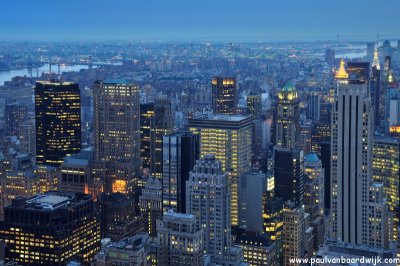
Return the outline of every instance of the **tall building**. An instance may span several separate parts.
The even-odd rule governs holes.
[[[45,164],[55,166],[59,166],[63,161],[64,157],[79,152],[81,148],[81,123],[80,94],[79,85],[75,83],[54,81],[40,81],[36,83],[35,92],[35,107],[36,129],[36,162],[39,164]]]
[[[370,79],[370,63],[368,62],[348,62],[347,65],[347,72],[349,76],[349,78],[358,80],[364,82],[368,84],[368,83]]]
[[[146,231],[149,235],[156,236],[156,221],[161,218],[163,214],[162,207],[162,184],[159,179],[154,177],[150,177],[147,181],[144,188],[143,187],[142,192],[139,198],[139,205],[141,214],[145,220],[145,225]]]
[[[321,104],[321,98],[319,94],[315,93],[314,93],[309,96],[307,112],[307,118],[311,119],[314,121],[318,121],[320,120]]]
[[[299,143],[300,124],[299,123],[300,118],[299,109],[299,101],[296,88],[288,81],[283,88],[277,93],[278,99],[276,114],[275,146],[285,148],[295,148]]]
[[[167,265],[186,266],[190,265],[195,266],[204,266],[203,257],[204,249],[203,236],[204,232],[203,229],[198,229],[196,225],[196,216],[189,214],[184,214],[176,213],[170,210],[168,212],[164,213],[163,218],[157,221],[157,230],[159,249],[157,255],[158,265]]]
[[[259,172],[249,172],[242,174],[239,178],[239,211],[240,225],[245,226],[247,230],[258,232],[263,232],[263,197],[267,190],[267,177],[265,173]]]
[[[263,202],[263,222],[264,232],[271,236],[271,240],[276,241],[280,241],[281,237],[282,227],[283,223],[282,222],[282,212],[284,207],[284,203],[282,199],[283,198],[275,197],[273,192],[267,191],[269,192],[264,193]]]
[[[305,156],[304,162],[304,169],[306,176],[307,181],[305,182],[304,189],[304,198],[305,212],[310,214],[310,225],[313,230],[313,250],[318,250],[320,246],[324,243],[325,239],[325,225],[324,206],[325,208],[324,199],[325,199],[324,170],[322,167],[322,162],[315,153],[310,153]]]
[[[5,116],[5,136],[17,136],[19,140],[21,134],[21,126],[26,122],[28,113],[28,109],[26,105],[19,104],[15,102],[15,103],[10,104],[6,104],[4,112]]]
[[[111,80],[96,83],[93,91],[94,97],[94,122],[95,136],[94,157],[95,163],[94,168],[96,176],[104,181],[104,192],[120,192],[127,193],[134,186],[140,170],[140,148],[139,87],[125,80]]]
[[[312,240],[312,235],[309,226],[309,214],[304,212],[304,208],[302,206],[296,207],[291,206],[289,202],[287,206],[283,209],[283,227],[282,231],[283,253],[283,266],[295,265],[299,266],[303,264],[299,263],[295,263],[291,262],[292,259],[301,258],[309,258],[313,254],[310,254],[312,242],[310,240],[310,235]]]
[[[164,135],[172,133],[173,127],[173,118],[171,101],[166,97],[158,97],[154,104],[154,117],[151,121],[150,138],[150,171],[153,176],[162,180],[163,164],[163,143],[162,143]]]
[[[328,65],[333,66],[335,63],[335,51],[332,49],[327,49],[325,52],[325,61]]]
[[[190,131],[200,135],[200,148],[201,158],[208,154],[215,154],[217,160],[221,160],[223,172],[229,172],[231,197],[231,221],[232,225],[239,225],[238,208],[238,179],[240,175],[250,170],[252,154],[252,118],[248,116],[238,115],[222,115],[206,114],[193,118],[189,119],[189,123],[188,127]]]
[[[374,137],[373,158],[373,181],[384,183],[384,189],[389,209],[393,214],[393,220],[394,232],[393,238],[395,241],[399,239],[398,232],[399,228],[400,210],[399,203],[400,205],[400,143],[398,139],[389,137],[376,136]]]
[[[253,266],[261,266],[266,265],[271,266],[275,266],[279,265],[277,259],[277,251],[276,242],[271,240],[270,236],[263,234],[256,234],[251,232],[247,232],[237,236],[235,240],[236,245],[243,249],[244,257],[244,261],[248,263]]]
[[[136,212],[136,208],[134,200],[130,198],[125,194],[118,192],[114,193],[102,193],[98,195],[97,200],[100,213],[100,228],[101,238],[109,238],[114,241],[118,241],[124,238],[133,236],[138,232],[144,232],[143,220]]]
[[[46,165],[37,165],[33,168],[33,172],[38,179],[39,181],[39,191],[40,193],[44,193],[50,191],[54,191],[58,190],[59,186],[60,174],[60,169],[57,167]]]
[[[374,108],[374,116],[375,126],[380,126],[381,122],[381,118],[383,117],[384,108],[385,107],[380,105],[381,91],[381,74],[379,60],[378,55],[378,51],[379,50],[375,49],[374,54],[372,66],[370,85],[370,90],[372,105]]]
[[[221,161],[216,160],[215,155],[205,155],[204,158],[197,161],[190,175],[189,181],[187,181],[187,212],[195,216],[197,227],[204,230],[204,244],[205,252],[211,256],[213,260],[219,259],[223,256],[225,249],[229,249],[232,244],[231,233],[230,210],[230,197],[228,181],[228,174],[222,171]]]
[[[186,212],[186,181],[189,180],[189,175],[200,155],[200,142],[199,135],[188,132],[177,132],[163,136],[163,176],[162,181],[163,191],[162,195],[163,199],[163,211],[165,212],[172,208],[175,212],[184,213]]]
[[[292,150],[286,149],[275,148],[274,153],[274,167],[275,189],[275,196],[282,198],[285,202],[289,200],[293,201],[297,206],[302,205],[304,200],[304,155],[303,150],[295,149]]]
[[[63,265],[73,258],[87,264],[91,261],[92,257],[99,251],[100,245],[100,225],[94,207],[93,199],[90,195],[53,192],[48,192],[29,198],[17,198],[13,200],[11,205],[5,208],[5,220],[0,226],[0,238],[5,239],[6,243],[6,260],[13,261],[26,265]]]
[[[248,114],[254,117],[258,117],[262,115],[262,99],[261,94],[251,94],[246,96]]]
[[[146,103],[140,104],[140,125],[141,147],[141,153],[142,165],[143,169],[150,169],[150,160],[151,162],[150,153],[150,142],[151,124],[154,117],[154,102],[148,102],[150,103]]]
[[[375,43],[371,42],[369,43],[367,43],[367,54],[366,56],[367,62],[371,63],[373,62],[375,47]]]
[[[117,242],[113,242],[106,245],[101,251],[97,253],[92,264],[94,266],[124,265],[137,266],[152,266],[154,261],[156,261],[156,243],[151,241],[148,234],[144,233],[139,233],[131,237],[125,238]]]
[[[212,78],[212,108],[214,114],[236,114],[237,109],[238,97],[236,81],[235,77],[219,77],[217,76]]]
[[[368,233],[372,224],[370,218],[377,206],[382,207],[375,199],[370,201],[370,193],[377,193],[372,191],[376,187],[372,182],[372,168],[373,120],[373,111],[366,81],[349,79],[342,60],[341,66],[336,74],[337,92],[332,114],[331,167],[331,200],[332,222],[331,235],[335,238],[347,243],[373,245],[378,242],[377,239],[387,239],[389,235],[377,234],[372,235]],[[380,223],[383,227],[387,222],[388,217],[382,216]]]

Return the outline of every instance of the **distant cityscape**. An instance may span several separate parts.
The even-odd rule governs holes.
[[[86,265],[101,266],[124,265],[151,266],[162,265],[221,266],[268,265],[400,265],[400,44],[400,40],[338,41],[253,43],[225,42],[14,42],[0,42],[0,265]]]

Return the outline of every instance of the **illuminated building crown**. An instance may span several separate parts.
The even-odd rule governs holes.
[[[339,68],[337,72],[336,70],[335,77],[337,79],[347,79],[349,75],[348,74],[345,68],[345,63],[343,59],[342,59],[340,63],[340,67]]]

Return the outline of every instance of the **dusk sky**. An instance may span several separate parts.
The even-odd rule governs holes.
[[[377,34],[385,38],[395,38],[400,36],[400,0],[339,0],[335,1],[319,0],[201,0],[148,0],[144,1],[132,0],[28,0],[10,1],[2,0],[0,6],[0,40],[43,40],[47,41],[84,40],[119,40],[178,41],[199,40],[222,41],[267,41],[290,40],[334,40],[337,34],[344,39],[361,40],[376,38]]]

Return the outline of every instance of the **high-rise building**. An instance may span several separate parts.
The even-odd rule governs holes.
[[[373,235],[369,234],[370,227],[376,208],[383,207],[381,214],[385,214],[385,207],[375,198],[371,198],[377,186],[372,183],[372,174],[373,122],[373,111],[368,90],[368,85],[365,81],[356,79],[348,79],[348,75],[344,67],[344,61],[335,76],[337,85],[336,98],[332,112],[331,169],[331,198],[332,226],[331,231],[332,237],[347,243],[373,245],[379,242],[379,239],[388,239],[388,235],[381,234],[384,230],[379,232],[375,230]],[[384,215],[380,219],[380,223],[383,228],[388,222],[388,217]]]
[[[143,169],[150,169],[150,160],[151,162],[150,154],[150,144],[151,124],[154,117],[154,102],[148,102],[150,103],[146,103],[140,104],[140,125],[141,147],[141,153],[142,165]]]
[[[245,226],[247,230],[258,232],[263,232],[263,197],[267,190],[267,177],[265,173],[259,172],[249,172],[242,174],[239,178],[239,211],[240,225]]]
[[[156,220],[162,218],[163,213],[162,208],[162,184],[160,180],[156,178],[151,176],[147,181],[144,188],[143,187],[142,192],[139,198],[139,205],[141,214],[145,220],[145,225],[146,231],[149,235],[154,236],[156,235]]]
[[[186,181],[189,180],[189,175],[200,155],[200,142],[199,135],[188,132],[177,132],[163,136],[163,176],[162,181],[163,191],[162,195],[163,199],[163,211],[165,212],[172,208],[175,212],[184,213],[186,212]]]
[[[87,264],[91,261],[92,257],[99,251],[100,245],[100,225],[94,207],[93,199],[90,195],[53,192],[48,192],[29,198],[17,198],[13,200],[11,205],[5,208],[5,220],[0,226],[0,238],[5,239],[6,243],[6,260],[13,261],[26,265],[63,265],[73,258]]]
[[[283,227],[282,231],[283,253],[283,266],[296,265],[298,266],[303,265],[299,262],[295,263],[291,262],[292,259],[301,258],[307,258],[311,256],[310,252],[312,248],[312,228],[310,231],[309,222],[309,214],[304,212],[303,206],[295,207],[289,202],[287,206],[283,209]]]
[[[284,205],[283,198],[275,197],[273,192],[269,191],[264,193],[263,202],[263,220],[264,232],[271,236],[271,240],[275,241],[279,241],[281,239],[282,221],[282,213]]]
[[[288,81],[283,88],[277,93],[278,101],[276,113],[275,138],[275,146],[285,148],[294,148],[298,146],[299,142],[300,125],[299,122],[300,118],[299,109],[299,101],[296,88]]]
[[[274,170],[275,192],[275,196],[282,198],[285,202],[289,200],[293,201],[297,206],[303,205],[304,195],[304,155],[303,150],[295,149],[287,149],[275,148],[274,153]]]
[[[26,122],[28,113],[28,109],[26,105],[19,104],[15,102],[15,103],[10,104],[6,104],[4,112],[5,116],[5,136],[17,136],[19,140],[21,134],[21,126]]]
[[[370,85],[370,90],[372,105],[374,108],[374,116],[375,126],[380,126],[381,122],[381,118],[383,117],[384,108],[385,107],[380,105],[381,100],[379,99],[382,97],[381,92],[381,77],[380,79],[381,74],[379,60],[378,55],[378,51],[379,50],[375,49],[374,54],[372,66]]]
[[[47,81],[40,81],[36,83],[35,92],[35,106],[36,128],[36,163],[55,166],[59,166],[63,161],[64,157],[79,152],[81,148],[81,124],[80,95],[79,84],[69,82]]]
[[[162,143],[164,135],[172,133],[173,127],[173,117],[171,101],[167,97],[163,96],[157,98],[154,104],[154,116],[151,121],[150,128],[150,169],[151,175],[157,178],[162,179],[163,167],[163,143]]]
[[[205,155],[204,158],[197,161],[190,175],[189,181],[187,181],[187,213],[193,214],[196,218],[197,227],[204,229],[204,245],[206,253],[210,255],[214,261],[222,257],[225,250],[230,248],[232,244],[231,233],[230,210],[230,197],[228,181],[228,174],[223,171],[221,161],[216,160],[214,155]]]
[[[328,65],[333,66],[335,63],[335,51],[332,49],[327,49],[325,52],[325,61]]]
[[[31,156],[35,157],[36,151],[36,139],[35,134],[36,136],[35,127],[35,115],[32,113],[28,113],[26,121],[21,124],[20,123],[19,134],[20,134],[19,139],[20,144],[19,147],[19,151],[22,153],[28,154]]]
[[[277,259],[277,252],[276,241],[271,240],[270,236],[264,234],[260,234],[249,232],[245,232],[247,233],[240,234],[236,237],[235,242],[236,245],[243,249],[244,257],[244,261],[248,263],[253,266],[261,266],[266,265],[271,266],[275,266],[279,265]]]
[[[349,76],[349,78],[358,80],[364,82],[368,84],[368,83],[370,79],[370,63],[368,62],[348,62],[347,65],[347,72]]]
[[[102,238],[109,238],[114,241],[118,241],[124,238],[133,236],[138,232],[143,232],[144,230],[142,217],[136,214],[135,204],[134,200],[130,198],[125,194],[118,192],[114,193],[102,193],[97,196],[97,201],[100,212],[100,230]]]
[[[131,237],[125,238],[117,242],[110,243],[104,246],[101,251],[97,253],[92,264],[94,266],[124,265],[137,266],[147,266],[158,265],[152,263],[156,261],[156,243],[151,241],[148,234],[144,233],[139,233]]]
[[[140,170],[140,148],[139,87],[125,80],[108,80],[110,81],[96,82],[94,89],[94,123],[95,135],[94,158],[95,162],[94,169],[95,178],[97,177],[104,181],[104,192],[121,192],[126,193],[131,190],[134,186]]]
[[[383,183],[389,209],[393,214],[393,220],[394,232],[393,238],[395,242],[399,239],[398,232],[399,228],[400,210],[399,203],[400,205],[400,143],[398,139],[389,137],[377,136],[374,137],[373,160],[373,179],[374,181]]]
[[[203,236],[204,232],[203,229],[198,229],[196,225],[196,216],[189,214],[184,214],[176,213],[170,210],[168,212],[164,213],[163,218],[157,221],[157,229],[159,249],[157,253],[157,257],[158,265],[167,265],[186,266],[190,265],[195,266],[204,266],[203,257],[204,249]]]
[[[44,193],[50,191],[54,191],[58,190],[59,186],[60,174],[60,169],[57,167],[46,165],[36,165],[33,169],[33,173],[36,175],[39,180],[39,191],[40,193]]]
[[[262,115],[262,99],[261,94],[249,94],[251,95],[247,95],[246,99],[247,103],[247,107],[248,115],[250,115],[254,117],[258,117]]]
[[[223,172],[229,172],[231,197],[231,221],[232,225],[239,225],[238,208],[238,177],[242,174],[249,171],[251,166],[252,150],[252,117],[241,115],[222,115],[206,114],[189,119],[189,123],[188,127],[190,131],[200,135],[200,148],[201,158],[208,154],[214,154],[217,160],[221,160]]]
[[[212,78],[211,85],[212,83],[212,108],[214,114],[236,114],[238,100],[236,80],[234,77],[219,77],[217,76]]]
[[[304,198],[305,212],[309,213],[310,217],[310,225],[313,230],[313,250],[318,250],[320,246],[324,243],[325,237],[325,223],[324,208],[325,206],[324,201],[325,197],[324,192],[325,187],[324,183],[325,179],[324,174],[324,170],[322,167],[322,162],[315,153],[310,153],[305,156],[304,162],[304,171],[306,175],[306,180],[304,186]]]
[[[309,96],[307,112],[307,118],[311,119],[314,121],[318,121],[320,120],[321,104],[321,98],[319,94],[315,93],[314,93]]]
[[[366,56],[367,62],[372,63],[373,61],[374,54],[375,48],[375,43],[371,42],[369,43],[367,43],[367,54]]]

